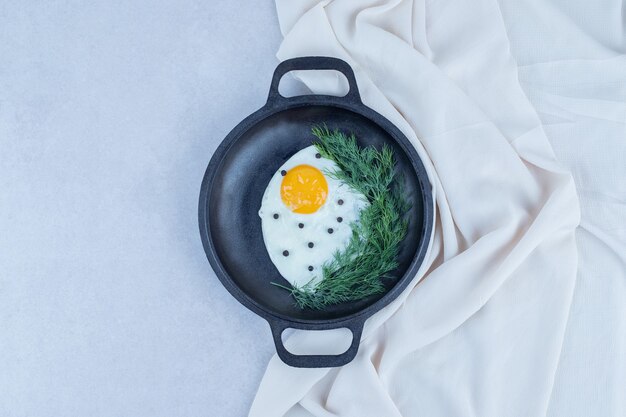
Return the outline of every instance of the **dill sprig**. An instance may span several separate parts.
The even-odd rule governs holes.
[[[331,131],[325,126],[312,127],[312,133],[317,139],[314,145],[322,156],[335,162],[339,169],[325,174],[343,182],[364,195],[370,204],[361,211],[359,221],[351,224],[352,236],[346,248],[335,253],[333,259],[322,265],[322,279],[316,284],[310,282],[301,286],[283,287],[290,291],[300,308],[321,309],[327,306],[343,302],[359,300],[386,291],[382,279],[391,278],[388,274],[398,266],[397,259],[400,244],[406,235],[408,224],[405,215],[410,206],[405,197],[403,182],[395,175],[395,162],[392,149],[385,145],[380,151],[372,147],[359,147],[353,134],[347,135],[337,130]]]

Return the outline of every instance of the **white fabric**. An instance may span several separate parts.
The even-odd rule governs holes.
[[[411,286],[396,301],[367,321],[358,357],[341,369],[290,369],[275,356],[269,365],[250,413],[251,417],[287,416],[539,416],[547,412],[573,293],[577,261],[574,230],[579,220],[578,203],[571,175],[556,162],[540,121],[521,88],[499,5],[493,0],[432,2],[389,0],[300,2],[278,1],[279,20],[285,38],[278,54],[280,59],[306,55],[330,55],[345,59],[354,67],[364,102],[390,119],[411,139],[426,164],[432,180],[437,209],[436,226],[427,260]],[[288,340],[288,348],[300,352],[316,334],[298,333]],[[314,92],[326,87],[316,74],[300,73],[300,77]]]
[[[580,198],[582,219],[577,234],[579,254],[579,270],[565,337],[548,412],[549,417],[626,417],[626,18],[624,4],[621,0],[574,1],[570,0],[501,1],[501,8],[514,55],[518,63],[520,82],[538,113],[557,157],[572,172]]]

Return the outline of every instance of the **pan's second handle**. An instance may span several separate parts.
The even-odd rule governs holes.
[[[268,106],[280,100],[287,99],[280,94],[278,89],[281,78],[287,73],[291,71],[306,70],[333,70],[341,72],[347,79],[349,87],[349,91],[342,99],[359,104],[361,100],[353,70],[348,63],[338,58],[328,57],[311,56],[289,59],[284,61],[279,64],[274,72],[268,97]]]
[[[359,346],[364,323],[364,319],[359,318],[348,322],[339,324],[335,326],[327,326],[321,330],[319,326],[311,325],[312,326],[298,324],[296,325],[278,320],[268,320],[271,328],[274,341],[278,355],[283,362],[292,367],[305,368],[316,368],[337,367],[345,365],[354,359],[358,351]],[[282,332],[288,328],[292,328],[315,331],[335,329],[336,328],[348,328],[352,334],[352,340],[350,345],[346,351],[340,354],[320,355],[299,355],[289,352],[285,347],[282,341]]]

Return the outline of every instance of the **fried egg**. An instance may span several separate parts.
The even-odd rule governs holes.
[[[352,235],[351,224],[358,221],[360,211],[368,205],[366,198],[347,184],[327,174],[338,169],[337,165],[332,161],[321,156],[313,145],[296,153],[280,167],[271,179],[264,193],[259,214],[262,224],[263,239],[271,260],[283,277],[293,285],[300,286],[310,283],[315,285],[322,277],[322,267],[325,262],[332,260],[334,253],[343,250],[348,244]]]

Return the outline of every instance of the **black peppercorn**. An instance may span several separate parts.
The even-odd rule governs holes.
[[[316,153],[315,156],[318,160],[319,159],[321,158],[321,154],[320,153]]]
[[[341,223],[343,220],[343,218],[341,217],[337,217],[337,222]]]
[[[338,205],[343,205],[344,201],[341,199],[340,199],[337,201]]]
[[[311,271],[313,271],[314,267],[313,269],[313,266],[308,266],[308,270]]]
[[[331,234],[335,231],[331,228],[330,228],[327,230],[329,234]]]
[[[298,226],[300,229],[304,228],[304,224],[303,223],[299,223]]]
[[[284,250],[282,254],[286,257],[289,256],[289,252],[286,250]]]
[[[279,214],[275,213],[273,216],[274,219],[278,219],[279,218]]]
[[[281,169],[281,174],[282,176],[286,176],[287,172],[288,171],[282,170]]]
[[[309,242],[308,245],[309,248],[313,248],[314,247],[314,243],[313,242]]]

